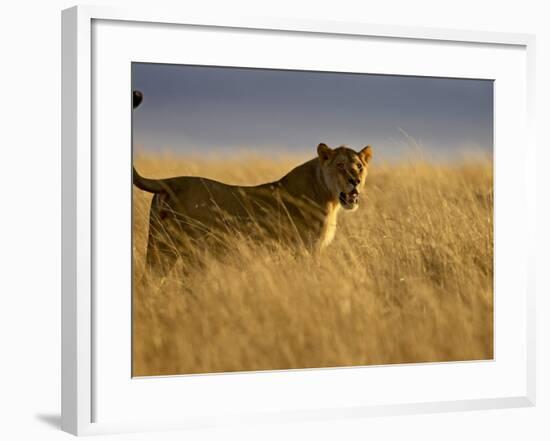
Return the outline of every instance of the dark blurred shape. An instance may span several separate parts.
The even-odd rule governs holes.
[[[132,95],[132,99],[133,109],[137,108],[139,106],[143,99],[143,94],[139,91],[133,91]]]

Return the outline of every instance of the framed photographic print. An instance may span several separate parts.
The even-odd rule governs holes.
[[[204,427],[240,422],[276,422],[535,405],[534,281],[534,148],[532,122],[534,36],[338,23],[196,17],[80,6],[63,11],[63,329],[62,418],[64,430],[77,434]]]

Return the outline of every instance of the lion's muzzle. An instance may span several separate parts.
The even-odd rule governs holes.
[[[353,209],[357,207],[359,198],[359,194],[358,189],[354,187],[351,191],[346,193],[344,192],[340,192],[339,196],[339,200],[343,208],[348,209]]]

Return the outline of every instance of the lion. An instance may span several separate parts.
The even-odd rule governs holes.
[[[142,176],[133,167],[133,183],[138,189],[154,194],[151,204],[147,252],[147,265],[152,272],[164,274],[172,267],[178,257],[193,258],[201,247],[223,248],[224,238],[240,235],[246,238],[258,238],[300,248],[310,253],[317,253],[329,245],[335,234],[338,212],[342,209],[351,212],[358,208],[360,196],[364,188],[373,149],[368,145],[357,152],[345,146],[332,149],[324,143],[319,143],[316,157],[294,168],[279,180],[255,186],[240,186],[227,184],[203,177],[183,176],[164,179],[149,179]],[[134,91],[134,108],[141,102],[142,94]]]

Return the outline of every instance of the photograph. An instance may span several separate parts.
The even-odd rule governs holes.
[[[494,82],[488,79],[432,77],[364,73],[132,62],[129,110],[132,115],[132,251],[132,376],[139,377],[494,360],[493,178],[494,118]]]

